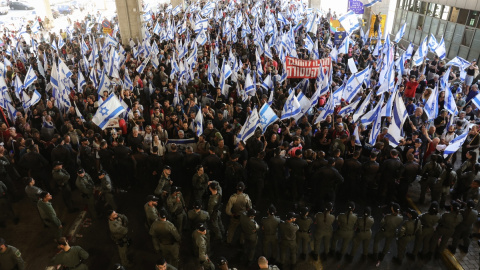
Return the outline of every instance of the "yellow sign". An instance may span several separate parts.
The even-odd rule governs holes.
[[[381,18],[379,23],[375,25],[376,21],[377,15],[372,15],[370,25],[369,37],[374,37],[378,36],[377,30],[378,32],[378,27],[380,26],[382,34],[385,33],[385,27],[386,19],[386,15],[380,15],[379,17]],[[376,29],[374,28],[377,27]]]
[[[110,34],[113,32],[112,28],[103,28],[103,33]]]
[[[338,33],[339,31],[342,32],[346,30],[341,26],[341,25],[339,21],[340,20],[332,20],[331,22],[331,26],[335,28]]]

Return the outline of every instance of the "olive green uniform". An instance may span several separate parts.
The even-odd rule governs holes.
[[[230,222],[228,230],[227,239],[227,243],[231,243],[232,241],[238,226],[240,223],[240,214],[248,209],[252,209],[252,204],[250,199],[248,195],[244,193],[235,193],[230,197],[226,207],[226,214],[230,216]]]
[[[176,227],[180,235],[182,235],[184,221],[186,218],[185,208],[185,204],[184,199],[181,192],[178,192],[178,194],[168,196],[167,201],[167,208],[172,218],[172,220]],[[176,200],[179,199],[179,201]]]
[[[160,198],[164,198],[167,196],[163,193],[165,192],[168,194],[169,194],[171,190],[171,186],[170,182],[171,180],[170,176],[166,177],[164,173],[162,173],[156,188],[154,192],[154,195]]]
[[[430,245],[430,252],[434,252],[437,245],[439,239],[441,238],[441,242],[438,246],[438,252],[441,253],[446,247],[447,243],[450,238],[454,234],[456,226],[460,224],[463,220],[463,216],[459,213],[451,212],[447,212],[442,215],[439,221],[438,225],[433,235]]]
[[[115,210],[117,209],[117,205],[116,205],[113,193],[113,188],[111,180],[109,175],[108,174],[104,174],[106,175],[101,179],[101,190],[105,200],[108,205],[110,205],[113,210]]]
[[[261,222],[263,231],[263,252],[265,256],[274,260],[278,259],[278,250],[279,252],[278,243],[278,227],[280,223],[280,218],[273,215],[268,216],[263,218]],[[271,256],[268,256],[270,247],[271,249]]]
[[[146,224],[148,229],[150,229],[151,225],[157,220],[159,216],[157,208],[154,206],[150,207],[147,202],[144,206],[144,208],[146,216]]]
[[[0,268],[3,270],[25,270],[25,263],[21,256],[21,255],[20,251],[16,248],[12,246],[8,245],[6,245],[6,250],[3,252],[0,251]]]
[[[461,211],[463,218],[462,222],[455,228],[454,236],[453,234],[452,239],[452,244],[451,244],[454,249],[456,249],[458,245],[458,241],[463,238],[463,246],[467,247],[467,249],[470,245],[470,235],[472,232],[472,228],[473,224],[477,221],[478,212],[474,209],[466,209]]]
[[[431,191],[432,201],[437,201],[440,199],[441,191],[441,187],[438,187],[438,179],[441,175],[443,170],[440,164],[437,162],[429,161],[424,167],[422,171],[422,178],[420,182],[421,189],[419,202],[423,204],[425,199],[425,195],[428,187]]]
[[[313,221],[310,217],[306,217],[302,216],[295,220],[296,224],[300,227],[296,234],[297,248],[301,249],[300,253],[303,254],[308,254],[309,252],[311,240],[310,232],[310,228],[313,223]]]
[[[208,174],[204,173],[200,176],[196,173],[195,173],[192,178],[193,194],[193,202],[199,201],[197,202],[203,202],[203,197],[208,188],[208,183],[209,179]]]
[[[128,240],[127,236],[128,230],[128,218],[122,214],[118,214],[118,216],[116,219],[108,221],[110,231],[112,240],[114,241],[118,248],[121,263],[125,266],[130,264],[127,257]]]
[[[255,220],[250,218],[246,213],[247,212],[245,212],[241,214],[240,219],[240,224],[243,234],[245,242],[244,245],[244,252],[247,256],[248,262],[252,262],[254,258],[256,248],[258,241],[258,234],[257,234],[259,227]]]
[[[204,224],[207,228],[208,229],[207,223],[210,219],[210,215],[205,210],[201,210],[197,212],[193,209],[192,209],[188,211],[187,216],[190,226],[192,232],[199,224]],[[211,236],[209,231],[207,229],[207,235],[206,233],[207,239],[207,247],[209,251],[210,249],[210,240]]]
[[[88,266],[81,262],[87,259],[89,255],[84,249],[79,246],[73,246],[67,251],[61,250],[61,252],[54,256],[50,263],[53,265],[61,265],[66,268],[70,270],[88,270]]]
[[[152,238],[154,246],[156,252],[160,252],[164,257],[176,267],[178,267],[179,259],[179,243],[181,239],[180,235],[177,230],[175,226],[169,221],[165,220],[165,221],[159,219],[159,220],[154,221],[150,228],[150,234]]]
[[[395,237],[397,228],[399,227],[403,220],[403,216],[399,214],[397,215],[392,214],[388,214],[381,220],[381,227],[380,231],[376,233],[374,240],[373,251],[374,255],[378,254],[378,250],[379,242],[383,239],[385,239],[385,242],[382,253],[384,256],[390,249],[391,244]]]
[[[6,185],[1,181],[0,182],[0,224],[4,224],[7,219],[9,216],[15,218],[16,218],[16,216],[13,210],[12,204],[11,203],[7,196],[7,192],[8,190]]]
[[[223,238],[224,228],[223,223],[221,219],[221,213],[219,209],[220,209],[222,197],[219,192],[218,193],[214,195],[210,195],[207,208],[208,213],[211,218],[210,219],[209,225],[214,236],[215,241],[216,240],[222,240]]]
[[[338,228],[334,235],[332,245],[332,250],[336,252],[336,247],[338,240],[342,239],[342,246],[340,251],[341,255],[344,255],[353,238],[354,234],[354,228],[358,218],[356,214],[351,212],[343,213],[339,214],[337,218],[337,222]]]
[[[406,250],[408,244],[415,240],[415,238],[416,234],[422,230],[420,220],[418,219],[410,220],[410,219],[406,221],[405,221],[402,226],[398,235],[397,244],[397,257],[400,261],[404,258]]]
[[[57,187],[61,192],[62,196],[62,198],[65,204],[69,211],[73,210],[73,203],[71,197],[72,197],[71,188],[69,183],[70,175],[64,168],[56,170],[52,170],[52,178],[54,181]]]
[[[81,191],[82,195],[82,197],[86,200],[88,207],[93,219],[97,219],[97,214],[95,208],[94,187],[94,183],[91,177],[86,172],[83,177],[77,176],[76,183],[75,183],[77,188]]]
[[[281,221],[279,225],[280,235],[281,240],[280,244],[281,252],[281,260],[284,266],[287,262],[286,256],[288,251],[290,252],[290,263],[295,266],[296,262],[297,256],[296,237],[296,234],[299,228],[298,225],[292,222]]]
[[[365,256],[368,255],[369,244],[372,236],[372,231],[371,229],[374,224],[374,219],[371,215],[367,217],[363,216],[357,219],[356,226],[357,230],[357,234],[354,236],[353,241],[352,249],[350,254],[353,258],[356,254],[356,253],[361,243],[363,246],[363,253],[361,253]]]
[[[315,239],[314,248],[314,253],[318,255],[320,254],[320,248],[322,240],[324,241],[324,253],[326,254],[330,252],[330,246],[333,233],[333,229],[332,225],[335,220],[335,216],[329,213],[324,213],[320,212],[315,215],[315,222],[316,226],[314,234],[314,241]]]
[[[202,265],[205,270],[213,270],[216,268],[213,264],[209,259],[207,255],[207,242],[206,235],[201,234],[198,230],[196,230],[192,233],[192,237],[194,245],[194,253],[197,257],[199,261],[200,265]]]
[[[419,218],[421,222],[422,226],[422,230],[417,231],[415,238],[415,244],[412,253],[415,257],[420,250],[423,243],[422,251],[422,255],[426,255],[430,250],[430,243],[433,236],[435,230],[435,226],[436,226],[441,216],[438,214],[433,215],[428,213],[423,213]]]
[[[55,230],[55,235],[56,239],[60,238],[62,234],[61,222],[58,218],[54,209],[51,203],[49,202],[45,202],[42,200],[38,200],[37,205],[40,215],[45,225]]]

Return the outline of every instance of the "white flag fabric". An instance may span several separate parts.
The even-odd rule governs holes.
[[[400,28],[395,37],[394,42],[397,43],[400,41],[404,34],[406,29],[406,24],[405,22],[401,28]]]
[[[287,119],[293,117],[294,117],[301,112],[301,108],[296,96],[295,95],[295,91],[291,91],[291,92],[284,105],[283,112],[282,110],[281,120]]]
[[[102,130],[106,128],[108,123],[110,120],[115,118],[123,112],[125,111],[125,109],[120,102],[117,97],[113,94],[111,94],[100,106],[97,110],[97,111],[92,120],[96,125],[102,129]]]
[[[32,85],[35,80],[37,80],[37,77],[33,68],[30,66],[24,81],[24,85],[25,89]]]
[[[459,136],[455,137],[449,144],[444,151],[444,158],[446,158],[449,154],[453,154],[454,153],[459,149],[461,148],[467,137],[470,130],[470,128],[475,124],[470,124],[468,128],[465,129],[463,133]]]
[[[350,11],[338,19],[341,24],[347,33],[347,35],[349,35],[358,28],[360,27],[360,24],[356,14],[351,10]]]
[[[257,110],[258,109],[253,109],[251,114],[247,118],[245,123],[237,136],[238,141],[242,141],[246,142],[251,136],[253,136],[258,125],[259,120],[259,116]]]
[[[401,96],[397,95],[393,105],[392,115],[390,127],[389,125],[388,130],[386,137],[389,139],[389,144],[395,147],[399,145],[402,138],[403,138],[402,133],[403,126],[405,121],[408,116],[408,113],[405,107],[405,105]]]
[[[278,117],[270,106],[266,103],[260,108],[259,114],[260,118],[259,125],[262,130],[262,134],[264,134],[268,126],[273,123],[279,119]]]
[[[194,122],[196,129],[196,134],[198,138],[203,132],[203,115],[200,107],[199,109],[196,116],[194,120]]]

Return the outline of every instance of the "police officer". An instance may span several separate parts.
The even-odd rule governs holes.
[[[25,188],[25,193],[26,193],[28,198],[34,203],[36,204],[39,198],[40,193],[44,192],[43,191],[42,189],[36,186],[35,185],[35,180],[31,177],[25,177],[24,179],[27,185]]]
[[[290,171],[290,178],[292,197],[293,201],[298,201],[299,197],[303,195],[304,191],[305,179],[305,175],[308,165],[307,161],[302,158],[302,149],[296,149],[295,152],[295,156],[294,156],[287,160],[286,164]]]
[[[182,194],[180,190],[180,187],[172,186],[171,189],[171,193],[169,197],[168,195],[167,202],[167,207],[170,215],[171,215],[173,223],[174,223],[180,235],[182,235],[184,221],[186,218],[186,214],[185,210],[186,208],[184,199]]]
[[[406,206],[408,205],[407,198],[408,189],[411,183],[415,181],[418,174],[419,176],[420,172],[420,165],[416,162],[414,161],[414,157],[412,153],[408,153],[410,154],[407,154],[407,161],[404,165],[405,169],[403,176],[400,180],[398,191],[398,197],[399,201],[402,206]]]
[[[249,179],[249,185],[251,188],[251,193],[254,198],[253,202],[258,205],[258,202],[261,197],[265,184],[265,179],[267,175],[268,169],[268,165],[264,160],[265,156],[265,152],[261,150],[256,157],[251,157],[247,163],[249,176],[248,181]]]
[[[59,161],[55,161],[53,165],[52,176],[57,188],[61,191],[62,195],[62,198],[69,212],[73,212],[74,211],[73,204],[71,197],[71,188],[69,183],[70,175],[64,168],[63,170],[63,163]]]
[[[328,158],[328,165],[320,169],[313,175],[314,183],[314,192],[316,195],[316,208],[322,209],[326,203],[331,201],[335,201],[337,187],[344,181],[343,177],[338,171],[335,167],[335,158]]]
[[[258,262],[259,269],[275,270],[279,270],[279,268],[275,265],[269,265],[269,263],[267,259],[264,256],[260,256],[262,257],[259,257]]]
[[[354,227],[358,218],[356,214],[352,212],[355,210],[355,202],[349,201],[347,207],[348,211],[346,213],[342,213],[337,216],[337,222],[338,228],[334,235],[332,245],[332,252],[336,252],[336,259],[341,260],[352,240],[354,235]],[[342,246],[339,252],[336,249],[337,242],[341,239],[342,241]]]
[[[171,173],[171,169],[168,165],[164,167],[158,183],[156,188],[154,192],[155,196],[159,197],[160,198],[166,199],[171,190],[171,186],[173,182],[170,177]]]
[[[164,259],[166,258],[161,257],[161,258],[157,260],[155,266],[155,270],[177,270],[177,268],[167,263],[168,262]]]
[[[113,191],[112,181],[111,181],[110,177],[105,170],[100,170],[98,173],[98,178],[100,179],[101,183],[101,195],[103,195],[106,202],[113,210],[117,210],[117,206],[114,198]]]
[[[432,197],[432,201],[438,201],[440,196],[440,192],[434,192],[436,191],[435,187],[437,180],[441,175],[443,170],[441,166],[437,161],[439,157],[435,154],[431,154],[431,160],[423,167],[422,172],[422,177],[420,183],[421,188],[419,202],[421,204],[423,204],[425,200],[425,195],[428,187],[430,188]]]
[[[477,221],[478,211],[475,209],[476,203],[472,200],[467,201],[465,209],[462,209],[461,212],[463,219],[461,223],[457,227],[456,225],[455,231],[452,237],[452,244],[448,247],[452,254],[455,254],[458,242],[461,238],[463,241],[463,245],[458,246],[463,253],[468,253],[468,249],[470,245],[470,235],[472,231],[473,224]]]
[[[7,194],[8,190],[6,185],[1,181],[0,182],[0,227],[5,227],[5,223],[8,217],[13,217],[14,223],[18,224],[19,219],[18,218],[15,214],[13,210],[13,208]]]
[[[362,198],[367,198],[367,201],[371,202],[375,202],[378,191],[378,187],[377,178],[380,167],[379,163],[376,161],[377,157],[377,152],[372,152],[369,157],[369,161],[364,162],[362,165],[362,173],[363,187],[360,192],[363,194]]]
[[[220,270],[238,270],[235,268],[229,268],[227,259],[224,257],[220,257],[218,261],[217,265]]]
[[[381,202],[385,202],[393,198],[396,194],[396,183],[401,179],[399,178],[403,175],[404,167],[403,163],[399,160],[399,153],[396,149],[390,150],[390,158],[384,161],[380,167],[380,171],[382,179],[381,184],[379,188]]]
[[[320,253],[321,244],[323,239],[324,247],[324,251],[322,254],[322,260],[327,260],[327,255],[330,251],[330,246],[333,233],[333,229],[332,225],[335,220],[335,216],[331,214],[333,210],[333,205],[331,202],[327,202],[322,212],[318,212],[315,216],[315,222],[316,226],[314,234],[314,251],[312,255],[315,260],[318,260],[318,256]]]
[[[88,173],[86,173],[84,169],[79,169],[77,172],[76,186],[80,191],[82,193],[82,197],[85,199],[88,206],[88,209],[93,219],[97,219],[97,215],[95,207],[94,188],[94,183],[91,177]]]
[[[306,260],[306,256],[309,252],[311,239],[310,234],[310,228],[313,223],[313,222],[312,218],[308,217],[309,213],[309,208],[307,207],[303,207],[300,209],[300,213],[299,218],[296,219],[296,223],[299,227],[299,229],[296,234],[297,246],[301,250],[300,255],[301,260]]]
[[[239,182],[236,187],[237,191],[235,194],[231,195],[228,202],[225,210],[226,214],[230,216],[230,222],[227,235],[227,244],[231,244],[238,226],[240,222],[240,214],[252,208],[252,202],[247,194],[243,193],[245,186],[243,182]]]
[[[413,209],[409,209],[406,213],[408,219],[402,225],[398,235],[397,244],[397,256],[393,258],[393,262],[401,266],[406,251],[407,245],[411,242],[415,240],[415,235],[422,229],[420,221],[418,218],[418,213]]]
[[[199,264],[206,270],[214,270],[215,268],[212,262],[211,262],[207,253],[207,246],[208,246],[206,237],[207,231],[206,226],[205,228],[204,224],[199,224],[196,229],[192,234],[193,241],[194,245],[194,253],[197,257],[199,261]]]
[[[445,167],[445,169],[442,173],[439,179],[439,180],[441,187],[440,205],[440,208],[444,209],[445,205],[445,201],[448,194],[449,195],[451,187],[456,183],[457,179],[457,174],[454,169],[453,171],[453,166],[451,163],[447,163]]]
[[[278,227],[281,221],[279,217],[275,216],[276,212],[276,209],[274,205],[270,205],[267,211],[268,215],[267,217],[263,217],[261,222],[263,233],[263,254],[267,257],[271,248],[271,254],[270,258],[276,261],[278,257]]]
[[[95,150],[88,144],[90,144],[89,140],[85,137],[84,137],[80,139],[80,143],[79,154],[82,166],[89,175],[93,175],[96,172],[95,167],[95,160],[96,162],[95,154]]]
[[[159,218],[151,225],[149,233],[152,237],[154,248],[157,253],[161,252],[162,255],[176,267],[178,267],[179,259],[179,246],[181,238],[175,226],[171,222],[167,220],[167,213],[165,209],[161,209],[159,212]]]
[[[208,212],[204,210],[202,210],[201,202],[200,201],[196,201],[193,205],[193,209],[189,210],[187,214],[187,216],[190,226],[192,229],[192,231],[196,228],[198,224],[203,223],[201,224],[206,224],[206,222],[210,220],[210,216]]]
[[[214,236],[214,240],[224,241],[223,240],[224,228],[223,223],[221,219],[221,214],[220,210],[222,198],[222,191],[219,183],[215,181],[211,181],[209,184],[209,190],[211,194],[208,202],[207,211],[210,217],[210,223],[211,231]]]
[[[54,229],[55,231],[55,239],[57,239],[58,240],[61,236],[63,227],[61,222],[58,218],[54,209],[53,208],[52,204],[50,202],[52,198],[52,196],[47,192],[45,191],[40,194],[40,198],[37,203],[37,207],[41,217],[43,221],[46,226]]]
[[[192,178],[193,196],[193,201],[196,202],[198,201],[201,202],[203,201],[203,198],[207,190],[209,179],[208,175],[204,172],[204,168],[202,165],[198,165],[196,169],[196,173],[194,174]]]
[[[392,203],[390,208],[391,212],[384,217],[381,222],[381,227],[380,231],[376,233],[374,240],[372,259],[376,261],[377,260],[382,261],[385,255],[390,249],[391,244],[395,237],[397,228],[399,227],[403,220],[403,216],[400,213],[400,206],[396,203]],[[378,250],[379,242],[383,239],[385,239],[385,242],[382,253],[378,254]]]
[[[62,236],[58,241],[58,248],[62,250],[55,255],[52,259],[50,263],[52,265],[60,265],[66,269],[77,270],[88,270],[88,266],[82,262],[87,259],[88,259],[89,255],[84,249],[79,246],[70,246],[66,238]]]
[[[16,248],[12,246],[6,244],[5,240],[2,238],[0,238],[0,266],[2,266],[2,269],[7,270],[25,270],[25,263],[21,255],[21,252]]]
[[[130,267],[134,266],[129,262],[127,256],[127,249],[129,245],[129,241],[127,237],[128,229],[128,219],[125,215],[116,213],[114,210],[109,210],[107,213],[108,222],[109,228],[111,235],[112,240],[114,241],[118,248],[120,260],[123,266]]]
[[[251,266],[253,264],[253,260],[255,253],[256,248],[258,241],[258,234],[259,226],[254,219],[257,214],[257,211],[253,209],[249,209],[249,210],[241,214],[240,219],[240,224],[243,234],[245,243],[244,244],[244,253],[247,258],[247,265]]]
[[[157,208],[158,203],[159,199],[153,195],[148,195],[146,200],[147,202],[144,206],[145,213],[146,215],[146,223],[147,229],[150,229],[151,225],[159,218],[159,214]]]
[[[441,216],[438,214],[439,208],[437,201],[433,201],[430,206],[427,212],[422,214],[419,219],[420,219],[422,226],[422,230],[416,232],[415,241],[414,247],[412,253],[407,253],[407,257],[413,260],[415,259],[417,255],[423,257],[427,257],[427,255],[430,251],[430,243],[437,224]],[[419,255],[420,248],[423,244],[422,253]]]
[[[362,170],[362,165],[358,160],[360,156],[360,151],[356,150],[353,154],[352,158],[346,160],[342,168],[343,174],[345,180],[343,184],[344,189],[342,189],[344,194],[347,198],[351,198],[355,196],[360,195],[356,191],[361,187],[360,182]]]
[[[347,260],[351,262],[356,254],[357,249],[359,248],[360,244],[362,244],[363,250],[362,257],[362,261],[366,261],[368,253],[369,244],[372,236],[372,231],[371,229],[374,224],[374,219],[371,215],[371,207],[366,207],[362,216],[358,218],[355,226],[357,231],[357,233],[354,238],[353,241],[352,249],[349,255],[346,256]]]
[[[460,224],[463,220],[463,216],[460,213],[460,204],[454,200],[451,204],[451,211],[444,213],[440,219],[437,227],[433,235],[430,245],[430,252],[433,254],[435,251],[435,257],[437,257],[443,252],[446,247],[448,241],[455,231],[456,226]],[[437,248],[438,241],[441,237],[441,241]]]
[[[286,220],[281,222],[279,225],[280,237],[281,261],[284,267],[289,263],[288,262],[292,265],[296,264],[297,249],[296,244],[296,233],[299,229],[298,225],[295,222],[297,215],[293,212],[289,212],[286,216]],[[287,261],[287,253],[290,252],[290,260]]]

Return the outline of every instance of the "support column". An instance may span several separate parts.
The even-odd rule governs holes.
[[[50,1],[48,0],[43,0],[43,4],[44,4],[43,8],[44,13],[43,14],[47,17],[52,21],[53,21],[53,16],[50,4]],[[42,22],[44,19],[45,18],[42,18]],[[37,15],[41,16],[40,14]]]
[[[141,10],[141,0],[115,0],[117,9],[117,13],[119,24],[120,33],[122,37],[122,44],[128,44],[131,37],[137,42],[137,40],[141,42],[143,38],[142,29],[142,17],[140,12]]]
[[[177,6],[178,5],[182,5],[183,8],[183,5],[184,1],[182,0],[172,0],[170,1],[171,3],[173,8]]]
[[[311,8],[316,8],[320,10],[321,8],[321,0],[309,0],[308,3],[308,7]]]

